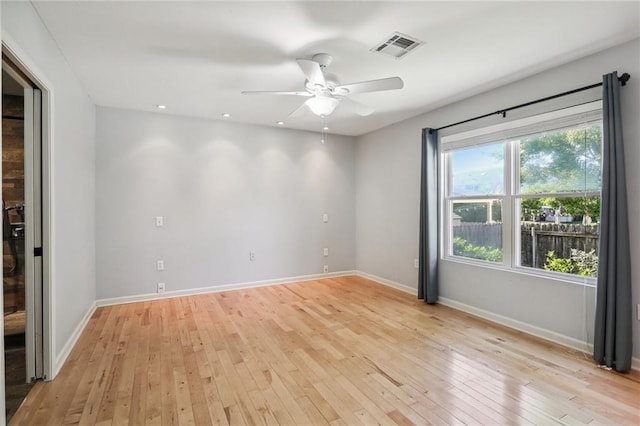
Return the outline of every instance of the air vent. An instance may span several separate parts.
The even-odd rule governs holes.
[[[398,32],[396,32],[389,37],[389,38],[375,46],[371,51],[380,53],[391,56],[397,59],[399,59],[405,56],[416,48],[425,43],[417,39]]]

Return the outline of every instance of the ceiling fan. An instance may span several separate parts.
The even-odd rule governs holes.
[[[286,95],[299,96],[308,98],[300,107],[291,113],[289,117],[296,116],[302,113],[307,108],[314,114],[321,117],[325,117],[333,113],[340,103],[345,102],[350,104],[351,109],[361,116],[365,116],[373,113],[374,109],[346,97],[352,94],[400,89],[405,85],[400,77],[393,77],[341,85],[336,76],[325,71],[332,62],[332,57],[327,54],[321,53],[313,56],[311,60],[303,59],[296,59],[298,65],[306,77],[304,85],[305,91],[243,91],[242,94],[261,95]]]

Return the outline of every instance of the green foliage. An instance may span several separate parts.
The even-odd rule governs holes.
[[[549,206],[556,210],[561,208],[563,214],[580,218],[587,214],[595,222],[599,220],[600,212],[600,196],[578,196],[581,191],[599,191],[601,186],[601,128],[599,124],[587,127],[565,130],[524,138],[520,144],[520,174],[521,192],[525,194],[563,192],[576,193],[577,197],[523,199],[522,204],[523,219],[530,220],[538,215],[542,206]]]
[[[461,217],[461,222],[468,223],[487,223],[487,203],[454,203],[453,208],[453,212]],[[502,221],[501,203],[498,201],[492,201],[492,216],[491,221],[498,222]]]
[[[598,196],[588,196],[584,197],[554,199],[554,202],[560,202],[564,210],[565,214],[574,216],[587,214],[595,222],[599,220],[600,214],[600,204],[601,198]]]
[[[540,198],[523,198],[521,201],[521,208],[522,220],[533,221],[537,220],[541,210],[541,208],[544,204],[542,202]]]
[[[571,254],[570,258],[558,258],[554,251],[548,251],[544,267],[545,270],[572,274],[588,277],[596,277],[597,271],[598,258],[594,250],[587,252],[576,249],[571,249]]]
[[[544,270],[566,273],[570,274],[574,273],[574,267],[570,258],[566,259],[556,257],[555,252],[551,251],[547,252],[546,260],[544,266]]]
[[[601,128],[598,124],[585,128],[580,128],[533,136],[522,140],[520,154],[520,180],[523,193],[566,192],[573,192],[587,190],[599,190],[601,183],[600,171],[601,157]]]
[[[542,206],[549,206],[556,210],[561,209],[563,214],[581,218],[585,214],[591,217],[594,223],[598,221],[600,216],[600,208],[601,200],[600,196],[587,196],[585,197],[567,197],[559,198],[555,197],[537,198],[524,198],[521,203],[522,209],[522,213],[524,220],[533,220],[539,215]]]
[[[503,257],[502,249],[483,246],[475,246],[460,237],[455,237],[453,240],[454,255],[495,262],[501,262]]]

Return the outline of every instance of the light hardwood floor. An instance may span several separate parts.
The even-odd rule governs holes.
[[[410,295],[355,276],[331,279],[98,308],[56,380],[37,384],[10,424],[79,424],[95,425],[190,424],[285,424],[289,425],[426,424],[581,424],[640,425],[640,373],[622,375],[597,368],[588,356],[442,306],[429,306]]]

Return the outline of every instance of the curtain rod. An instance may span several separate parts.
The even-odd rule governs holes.
[[[495,115],[501,115],[505,118],[507,112],[539,103],[562,97],[583,91],[602,86],[603,82],[601,82],[557,94],[525,103],[503,109],[490,113],[478,116],[458,122],[450,124],[434,129],[430,129],[429,133],[456,126]],[[623,87],[627,82],[630,78],[630,74],[624,72],[618,79]]]

